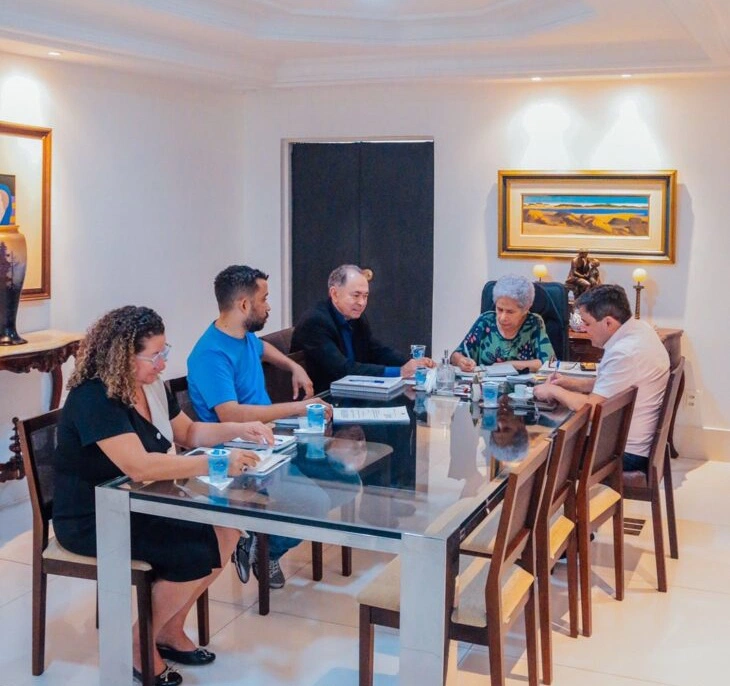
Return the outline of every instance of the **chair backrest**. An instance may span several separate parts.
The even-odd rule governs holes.
[[[292,401],[292,394],[291,373],[268,363],[264,362],[263,367],[265,382],[269,396],[274,403]],[[261,336],[261,340],[269,343],[289,358],[305,367],[305,356],[303,351],[290,353],[291,343],[295,327],[285,329]]]
[[[570,314],[569,310],[568,291],[563,283],[557,282],[534,282],[535,298],[530,311],[540,315],[544,321],[548,335],[558,359],[565,360],[569,359],[569,344],[568,327]],[[493,289],[496,281],[492,280],[485,284],[482,291],[480,312],[484,312],[494,310]]]
[[[588,492],[592,486],[607,480],[612,488],[622,494],[623,472],[623,455],[637,393],[637,386],[632,386],[627,389],[596,404],[594,409],[589,438],[585,453],[578,486],[579,496]]]
[[[46,547],[48,540],[48,524],[52,517],[54,489],[54,456],[57,443],[57,427],[61,410],[57,409],[39,416],[19,421],[17,425],[19,434],[22,457],[28,485],[33,514],[34,549],[39,553]]]
[[[575,485],[584,451],[587,432],[591,414],[591,407],[587,404],[572,416],[556,431],[546,479],[545,490],[538,519],[539,526],[547,533],[552,516],[562,507],[566,505],[566,514],[575,510]]]
[[[181,376],[167,381],[166,383],[171,393],[177,401],[180,408],[188,417],[194,421],[199,421],[199,417],[195,411],[189,396],[187,376]]]
[[[654,439],[649,457],[649,468],[647,476],[648,487],[651,487],[656,478],[660,483],[663,477],[665,462],[665,455],[668,439],[677,414],[680,387],[683,385],[685,360],[683,356],[676,366],[671,370],[657,423]]]
[[[499,523],[494,552],[491,559],[486,592],[489,597],[496,597],[492,593],[499,595],[503,575],[518,559],[527,571],[534,574],[534,527],[544,489],[547,466],[547,459],[551,449],[551,441],[544,440],[537,442],[523,462],[515,466],[509,475]]]

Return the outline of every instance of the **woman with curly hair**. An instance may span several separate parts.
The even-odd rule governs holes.
[[[241,436],[253,441],[273,442],[271,430],[260,422],[206,424],[192,421],[181,410],[160,379],[169,351],[162,319],[150,308],[127,306],[109,312],[91,326],[77,356],[77,364],[68,384],[70,391],[61,414],[55,459],[54,530],[60,545],[77,554],[96,556],[95,505],[94,486],[125,474],[135,481],[183,478],[208,474],[207,456],[177,456],[173,445],[210,446]],[[155,666],[156,686],[177,686],[183,677],[164,663],[163,658],[190,665],[206,664],[216,659],[213,653],[195,646],[183,631],[185,618],[195,601],[222,571],[222,563],[230,558],[241,533],[236,530],[136,513],[131,514],[131,557],[149,562],[157,573],[152,596],[153,636],[156,645]],[[228,475],[237,476],[258,460],[252,452],[232,450]],[[135,630],[133,658],[136,678],[141,679],[139,635]]]

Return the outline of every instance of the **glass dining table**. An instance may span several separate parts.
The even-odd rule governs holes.
[[[130,555],[130,512],[138,512],[396,554],[401,558],[400,683],[438,686],[446,681],[445,633],[447,629],[447,556],[450,546],[457,545],[468,526],[478,520],[501,495],[510,464],[523,459],[533,442],[546,439],[568,417],[568,411],[542,412],[529,403],[514,404],[505,392],[493,408],[453,396],[428,396],[409,387],[402,394],[390,399],[324,396],[334,407],[358,409],[343,421],[334,421],[323,434],[299,433],[283,464],[267,476],[242,476],[219,488],[194,478],[136,484],[124,476],[96,488],[99,605],[100,681],[105,686],[129,686],[132,670]],[[366,416],[362,408],[404,407],[407,416],[396,422]]]

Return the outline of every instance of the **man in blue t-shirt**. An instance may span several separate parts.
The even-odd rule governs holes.
[[[313,390],[312,382],[303,368],[267,342],[259,340],[254,332],[262,329],[269,314],[267,274],[246,266],[232,265],[217,275],[214,286],[220,314],[199,339],[188,358],[188,384],[191,403],[202,421],[258,421],[267,422],[293,415],[305,415]],[[272,404],[265,387],[262,360],[292,373],[293,402]],[[270,535],[270,554],[269,575],[271,588],[280,588],[286,583],[278,560],[286,551],[300,543],[299,539]],[[245,584],[251,566],[258,579],[255,536],[240,539],[233,559],[240,577]],[[303,390],[305,400],[296,400]]]

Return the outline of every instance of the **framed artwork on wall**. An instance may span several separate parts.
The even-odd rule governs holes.
[[[587,251],[603,260],[675,263],[676,170],[626,172],[622,171],[522,171],[500,170],[498,180],[498,215],[499,257],[511,258],[573,257],[577,251]]]
[[[8,223],[17,225],[27,244],[27,260],[24,284],[21,296],[21,300],[37,300],[50,298],[50,236],[51,137],[51,129],[0,121],[0,180],[5,178],[5,186],[10,187],[12,181],[14,200],[13,220]]]

